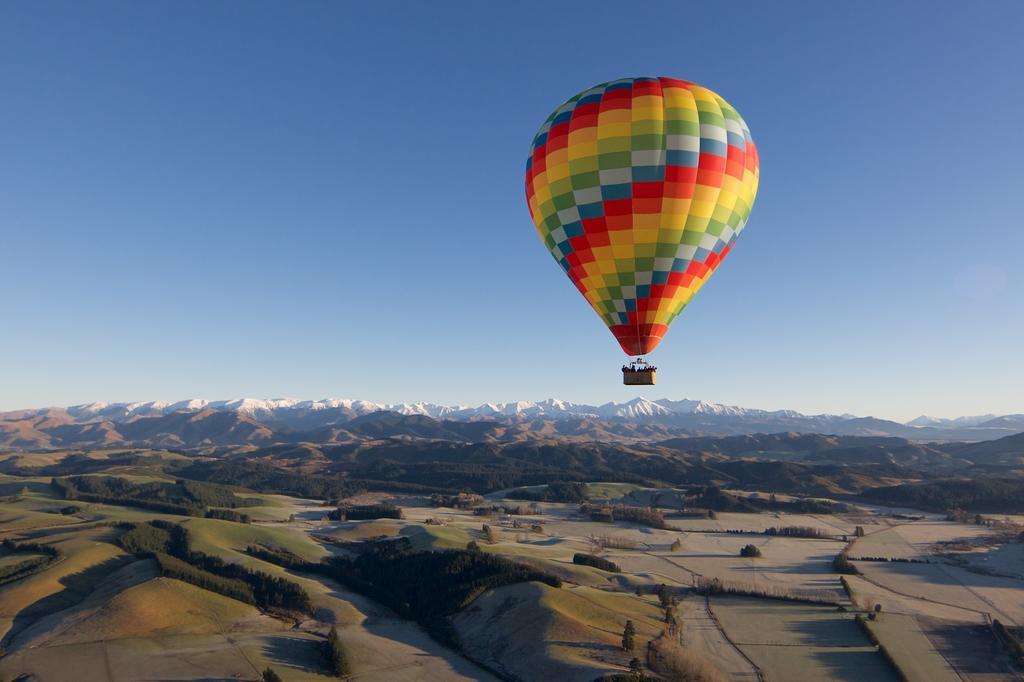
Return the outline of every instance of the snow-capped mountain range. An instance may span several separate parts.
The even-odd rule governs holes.
[[[67,407],[67,412],[79,421],[108,420],[117,422],[144,416],[161,416],[176,412],[208,410],[240,412],[258,419],[274,418],[289,413],[303,412],[344,411],[359,416],[380,412],[393,412],[404,415],[419,415],[439,419],[463,420],[492,417],[537,418],[556,418],[639,419],[677,415],[698,415],[744,417],[751,416],[770,416],[798,418],[807,416],[791,410],[767,411],[687,399],[679,400],[638,398],[622,403],[611,402],[600,405],[581,404],[554,399],[483,404],[474,407],[462,405],[443,405],[425,402],[388,404],[349,399],[328,399],[316,400],[239,398],[232,400],[218,400],[192,399],[175,402],[158,401],[114,403],[98,402]],[[853,415],[840,415],[849,419]],[[837,415],[820,415],[827,418]]]
[[[792,410],[761,410],[688,399],[681,400],[636,398],[627,402],[592,405],[556,400],[486,403],[477,406],[443,405],[428,402],[387,404],[348,399],[301,400],[244,398],[232,400],[191,399],[175,402],[90,403],[64,408],[41,408],[0,413],[0,448],[39,449],[125,445],[187,447],[217,444],[296,442],[350,442],[354,440],[399,437],[466,440],[490,440],[566,438],[604,442],[661,441],[672,438],[792,433],[902,438],[921,442],[982,441],[1024,432],[1024,414],[938,419],[923,416],[907,423],[843,414],[806,415]]]
[[[922,416],[903,424],[888,420],[844,414],[807,415],[791,410],[761,410],[695,400],[648,399],[640,397],[627,402],[592,405],[554,399],[483,404],[476,406],[438,404],[426,402],[386,404],[354,399],[328,399],[316,400],[243,398],[231,400],[192,399],[175,402],[90,403],[66,408],[66,413],[78,423],[97,421],[125,422],[139,418],[200,411],[236,412],[263,422],[318,424],[338,424],[371,414],[385,412],[443,420],[468,421],[485,419],[511,421],[578,419],[617,420],[668,424],[673,426],[725,433],[788,431],[870,435],[896,435],[913,438],[982,439],[1024,430],[1024,415],[983,415],[944,419]]]

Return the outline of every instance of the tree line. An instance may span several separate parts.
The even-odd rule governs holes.
[[[18,542],[6,538],[0,545],[0,556],[6,556],[19,553],[28,554],[40,554],[41,556],[28,558],[22,561],[2,567],[0,567],[0,586],[29,576],[45,568],[59,559],[61,554],[55,547],[39,543],[29,542]]]
[[[442,642],[455,646],[455,640],[450,628],[449,617],[463,609],[485,591],[518,582],[539,581],[554,587],[561,587],[561,580],[555,576],[514,562],[494,554],[469,550],[422,551],[413,549],[407,538],[363,544],[361,553],[355,558],[332,556],[318,563],[306,561],[287,551],[262,547],[249,547],[248,552],[256,557],[294,570],[324,575],[387,606],[402,616],[418,622]]]
[[[237,497],[231,489],[223,486],[181,479],[171,483],[160,481],[138,482],[115,476],[98,476],[90,475],[51,479],[51,487],[65,499],[137,507],[170,514],[192,516],[211,516],[207,512],[208,508],[221,507],[232,509],[262,504],[262,499]]]
[[[553,481],[545,486],[537,490],[525,489],[519,489],[509,492],[507,497],[511,499],[518,499],[532,501],[550,502],[573,503],[583,502],[588,500],[587,484],[579,481]]]
[[[189,479],[225,485],[239,486],[259,492],[282,494],[299,497],[329,500],[342,499],[366,491],[365,485],[350,480],[347,476],[340,474],[329,474],[313,476],[289,471],[271,465],[254,462],[239,462],[208,461],[193,463],[177,471],[179,475]]]
[[[187,529],[180,524],[157,520],[138,524],[120,524],[126,531],[118,538],[118,544],[130,553],[155,559],[163,575],[194,584],[198,586],[265,609],[280,609],[310,614],[312,609],[308,595],[299,585],[289,580],[260,571],[251,570],[239,564],[225,561],[218,557],[192,550]]]
[[[575,553],[573,557],[573,563],[579,565],[587,565],[604,571],[618,573],[621,571],[620,567],[612,561],[592,554],[584,553]]]
[[[585,501],[579,508],[581,513],[589,516],[591,520],[610,523],[617,521],[625,521],[660,529],[670,529],[661,510],[651,507],[631,506],[622,504],[612,505],[600,505]]]
[[[845,512],[849,505],[828,500],[812,498],[795,498],[788,500],[780,500],[773,492],[766,497],[742,496],[731,494],[714,485],[700,486],[694,494],[687,496],[686,505],[713,511],[726,512],[755,513],[765,511],[776,511],[805,514],[829,514]]]
[[[404,515],[400,507],[386,503],[365,505],[342,505],[328,513],[328,518],[335,521],[358,520],[369,520],[383,518],[403,519]]]
[[[860,493],[862,498],[875,502],[935,512],[945,512],[953,510],[982,513],[1015,514],[1024,513],[1024,478],[1009,478],[981,477],[973,479],[951,479],[904,484],[869,489]]]

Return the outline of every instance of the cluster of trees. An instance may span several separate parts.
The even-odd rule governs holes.
[[[585,501],[580,507],[580,512],[589,516],[592,520],[604,522],[626,521],[658,529],[670,529],[661,510],[651,507],[645,507],[622,505],[596,505]]]
[[[239,564],[224,561],[218,557],[191,550],[187,529],[183,525],[161,521],[152,521],[144,524],[121,524],[126,530],[117,541],[125,550],[137,555],[151,557],[156,560],[163,574],[265,609],[282,609],[310,613],[312,609],[308,595],[297,583],[260,571],[253,571]]]
[[[622,571],[619,566],[610,560],[591,554],[585,553],[576,553],[573,557],[573,564],[590,566],[608,572],[618,573]]]
[[[815,539],[829,538],[830,536],[818,528],[811,526],[784,526],[782,527],[769,527],[764,531],[764,535]]]
[[[85,476],[70,478],[55,478],[51,480],[51,486],[63,499],[139,507],[163,513],[182,515],[202,515],[203,510],[197,507],[166,500],[167,496],[162,487],[167,484],[154,483],[140,484],[131,484],[123,479],[113,477]],[[108,484],[103,480],[123,481],[123,484]],[[90,482],[92,478],[99,479],[96,483]]]
[[[592,535],[588,538],[591,544],[598,548],[605,549],[625,549],[629,550],[638,548],[639,543],[631,538],[619,536],[600,535]]]
[[[189,562],[201,569],[219,576],[241,580],[251,587],[256,605],[265,609],[281,609],[311,614],[312,608],[307,592],[297,584],[285,578],[279,577],[260,571],[253,571],[239,564],[224,561],[218,557],[191,551],[188,556]]]
[[[930,563],[930,561],[926,559],[907,557],[895,557],[873,556],[858,556],[854,558],[858,561],[877,562],[910,563]]]
[[[512,491],[508,494],[509,498],[535,501],[571,503],[583,502],[588,500],[587,484],[579,481],[554,481],[539,490],[520,489]]]
[[[477,506],[473,508],[474,515],[479,516],[492,516],[496,514],[507,514],[511,516],[520,516],[542,514],[542,511],[535,501],[528,506],[519,504],[511,505],[504,504],[500,505],[494,504]]]
[[[848,556],[849,547],[846,547],[835,556],[832,563],[833,570],[837,573],[847,575],[859,575],[860,571],[850,560]]]
[[[0,545],[0,557],[18,553],[31,554],[38,554],[42,556],[31,557],[19,562],[0,567],[0,586],[29,576],[45,568],[60,558],[60,552],[53,546],[30,542],[18,542],[6,538]]]
[[[1014,514],[1024,513],[1024,478],[1009,478],[981,477],[973,479],[952,479],[905,484],[868,489],[861,493],[861,497],[870,501],[936,512],[946,512],[954,509],[968,512]]]
[[[324,646],[325,656],[327,659],[329,668],[336,676],[341,677],[349,674],[350,668],[347,654],[339,638],[336,628],[332,625]]]
[[[839,595],[831,590],[792,589],[783,586],[754,584],[738,582],[724,581],[719,578],[710,578],[703,576],[694,579],[693,590],[699,594],[730,594],[778,599],[811,603],[837,605]]]
[[[484,504],[484,499],[480,494],[460,492],[456,494],[435,494],[431,495],[430,502],[433,507],[447,507],[468,510]]]
[[[340,474],[311,476],[286,470],[267,464],[252,462],[207,461],[193,463],[178,471],[178,475],[193,480],[243,487],[260,492],[284,494],[293,496],[329,500],[343,499],[365,491],[366,485],[351,481],[347,476]]]
[[[662,608],[665,612],[664,618],[666,629],[662,631],[663,636],[666,632],[677,639],[682,639],[682,634],[679,623],[679,599],[668,585],[664,583],[657,586],[656,594],[658,603],[662,604]],[[637,597],[642,594],[640,588],[637,588]]]
[[[510,505],[504,504],[493,507],[494,511],[498,511],[510,515],[526,515],[534,513],[536,506],[535,504],[531,506],[519,504]]]
[[[437,459],[433,461],[401,462],[400,471],[394,472],[387,482],[389,488],[397,490],[400,483],[431,489],[435,492],[453,494],[462,491],[482,493],[525,485],[533,485],[564,477],[564,471],[558,468],[522,462],[487,461],[454,461],[444,458],[446,449],[457,449],[463,451],[455,455],[473,456],[465,450],[490,449],[490,444],[472,444],[444,443],[430,445]],[[376,471],[355,469],[352,475],[360,478],[374,476]]]
[[[95,476],[91,475],[52,479],[51,485],[64,499],[139,507],[165,513],[192,516],[204,516],[208,507],[225,507],[232,508],[258,505],[262,503],[258,498],[240,498],[230,489],[223,486],[180,479],[173,483],[155,481],[151,482],[137,482],[114,476]]]
[[[693,648],[681,646],[677,639],[663,632],[648,645],[648,665],[667,680],[684,680],[688,682],[728,682],[728,678],[720,672],[710,660],[699,654]]]
[[[658,598],[662,608],[665,608],[676,605],[679,601],[671,589],[667,584],[663,583],[658,586],[655,593]]]
[[[177,479],[175,485],[179,486],[185,494],[199,506],[233,508],[240,507],[257,506],[263,503],[259,498],[242,498],[235,495],[233,490],[226,486],[184,479]]]
[[[708,485],[697,489],[696,494],[687,499],[687,504],[696,507],[713,511],[726,512],[743,512],[750,513],[766,511],[780,511],[789,513],[816,514],[827,514],[838,513],[848,510],[848,505],[815,498],[796,498],[785,501],[779,500],[773,492],[767,497],[740,496],[731,494],[714,485]]]
[[[240,523],[251,524],[251,515],[232,509],[215,508],[206,510],[205,517],[214,519],[225,520]]]
[[[392,504],[382,503],[381,504],[341,506],[329,512],[328,518],[335,521],[356,520],[367,520],[385,518],[403,519],[404,515],[401,508]]]
[[[330,574],[349,584],[365,583],[389,594],[386,602],[417,620],[428,619],[436,615],[446,616],[461,610],[486,590],[518,582],[539,581],[555,587],[561,587],[561,581],[556,577],[489,553],[460,550],[432,551],[413,551],[407,540],[377,543],[353,561],[334,556],[328,563]]]
[[[157,552],[151,555],[157,563],[161,575],[190,583],[204,589],[250,604],[257,604],[253,590],[247,583],[239,579],[220,576],[196,567],[183,560],[165,553]]]
[[[246,550],[249,555],[267,562],[272,563],[293,570],[315,570],[318,565],[308,561],[286,549],[278,547],[270,547],[263,545],[249,545]]]
[[[146,523],[122,523],[117,526],[125,531],[119,536],[117,543],[126,551],[132,554],[141,555],[161,553],[168,553],[181,554],[188,551],[188,547],[185,533],[176,531],[172,537],[172,530],[179,526],[163,521],[153,521]],[[172,541],[176,546],[172,548]]]
[[[0,556],[18,552],[31,553],[40,553],[51,557],[55,559],[60,556],[60,552],[54,546],[31,542],[20,542],[9,538],[0,543]]]
[[[757,558],[762,556],[761,550],[756,545],[748,544],[741,548],[740,553],[740,557],[753,558]]]
[[[248,552],[259,558],[297,570],[325,575],[356,591],[384,604],[404,617],[417,621],[442,641],[454,643],[448,619],[453,614],[463,609],[485,591],[518,582],[539,581],[554,587],[561,587],[561,580],[555,576],[522,565],[496,555],[474,550],[414,551],[407,538],[366,543],[361,553],[354,559],[336,556],[330,557],[319,563],[308,562],[282,551],[251,547]]]

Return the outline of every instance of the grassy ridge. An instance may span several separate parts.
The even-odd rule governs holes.
[[[125,550],[140,556],[154,557],[159,565],[162,575],[178,579],[226,596],[267,609],[283,609],[309,613],[313,610],[308,595],[297,583],[259,571],[254,571],[235,563],[227,562],[220,558],[192,550],[187,529],[181,525],[158,520],[144,524],[130,524],[118,542]]]

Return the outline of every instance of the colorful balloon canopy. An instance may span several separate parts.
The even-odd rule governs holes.
[[[626,354],[639,355],[654,350],[670,325],[727,255],[747,221],[757,190],[759,174],[758,153],[744,120],[725,100],[710,90],[685,81],[668,78],[628,78],[601,84],[580,93],[557,108],[537,132],[526,168],[526,194],[531,215],[547,248],[614,334]]]

